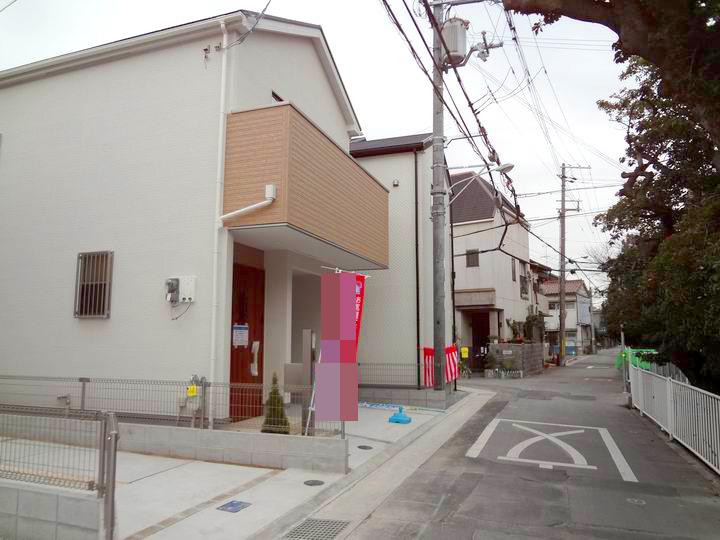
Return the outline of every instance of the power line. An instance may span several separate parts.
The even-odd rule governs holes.
[[[612,166],[621,171],[624,170],[618,165],[617,161],[607,155],[579,137],[574,135],[565,128],[556,122],[551,118],[547,117],[548,121],[556,125],[556,127],[567,134],[572,139],[576,142],[584,146],[595,155]],[[499,83],[499,80],[486,70],[477,64],[473,63],[472,66],[484,76],[486,76],[495,83]],[[529,111],[534,113],[536,112],[531,104],[523,97],[519,95],[514,95]]]
[[[473,115],[478,127],[478,133],[489,153],[490,161],[500,164],[500,160],[499,155],[491,143],[486,130],[481,122],[465,87],[462,79],[455,65],[451,65],[452,69],[462,93],[466,99],[469,108]],[[434,31],[439,38],[446,55],[450,57],[450,50],[443,36],[437,20],[435,18],[428,0],[422,0],[423,5],[430,21]],[[512,180],[505,172],[500,174],[505,180],[505,186],[511,194],[517,209],[517,202],[516,195]],[[481,155],[481,159],[488,169],[488,175],[493,186],[496,190],[492,173],[488,161]]]
[[[457,116],[455,115],[442,94],[434,85],[432,77],[424,65],[420,57],[392,8],[386,0],[381,1],[391,21],[395,26],[405,41],[410,51],[418,66],[430,83],[434,93],[440,100],[455,123],[458,129],[466,138],[474,152],[484,160],[483,156],[474,140],[471,136],[471,132],[462,115],[446,82],[443,81],[444,86],[448,93],[450,99],[457,112]],[[436,69],[441,69],[435,62],[429,46],[411,13],[410,14],[411,18],[425,46]],[[403,0],[404,7],[409,11],[409,8]]]
[[[264,7],[260,13],[257,17],[254,23],[250,29],[242,35],[234,42],[230,43],[227,48],[237,45],[242,44],[247,38],[255,29],[258,24],[262,19],[272,0],[268,0]]]
[[[1,13],[19,0],[11,0],[10,2],[0,9],[0,13]]]
[[[464,119],[460,110],[445,80],[443,78],[443,85],[460,119],[460,122],[451,114],[461,132],[468,137],[468,142],[476,153],[482,157],[481,153],[474,140],[471,136],[471,131]],[[434,68],[438,70],[443,69],[435,61],[430,47],[415,18],[406,1],[402,0],[403,4],[433,63]],[[405,37],[415,56],[419,59],[417,53],[401,27],[399,22],[392,12],[392,10],[387,2],[383,0],[387,10],[392,14],[400,31]],[[436,94],[448,110],[450,110],[442,95],[442,91]],[[434,84],[430,75],[422,64],[421,67],[435,89]],[[462,127],[460,125],[461,121]]]
[[[574,188],[566,189],[566,191],[574,191],[591,190],[607,188],[615,187],[619,187],[623,185],[621,182],[616,184],[612,184],[596,185],[585,187]],[[520,193],[516,196],[519,198],[533,197],[538,196],[557,193],[561,192],[563,190],[552,190],[548,191],[527,193]]]
[[[571,217],[582,216],[593,215],[605,212],[610,209],[599,209],[595,210],[581,213],[575,213],[567,215],[566,217]],[[527,219],[524,220],[528,222],[541,221],[551,219],[555,220],[561,218],[558,216],[550,216],[546,217],[542,217]]]

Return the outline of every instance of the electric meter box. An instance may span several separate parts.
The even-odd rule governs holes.
[[[170,283],[177,279],[178,285],[177,293],[173,295],[177,303],[193,303],[196,299],[196,295],[195,291],[196,287],[196,276],[174,276],[167,279],[166,284]],[[170,293],[168,290],[168,297]]]

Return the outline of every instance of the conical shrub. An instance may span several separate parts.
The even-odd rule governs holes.
[[[273,373],[271,390],[265,405],[265,416],[261,431],[265,433],[289,434],[290,430],[289,422],[285,413],[284,402],[279,387],[276,373]]]

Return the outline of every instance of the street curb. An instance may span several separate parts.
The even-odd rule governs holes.
[[[483,393],[485,391],[464,386],[462,390],[469,393],[442,413],[397,441],[389,445],[382,451],[362,465],[304,503],[276,519],[272,524],[267,526],[248,537],[254,540],[280,538],[282,534],[351,488],[431,429],[461,409],[470,402],[466,399],[470,394]]]

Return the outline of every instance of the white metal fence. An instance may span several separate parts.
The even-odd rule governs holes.
[[[720,396],[711,393],[685,383],[674,380],[670,377],[665,377],[631,365],[630,370],[632,405],[656,422],[661,428],[691,451],[716,472],[720,475]]]

